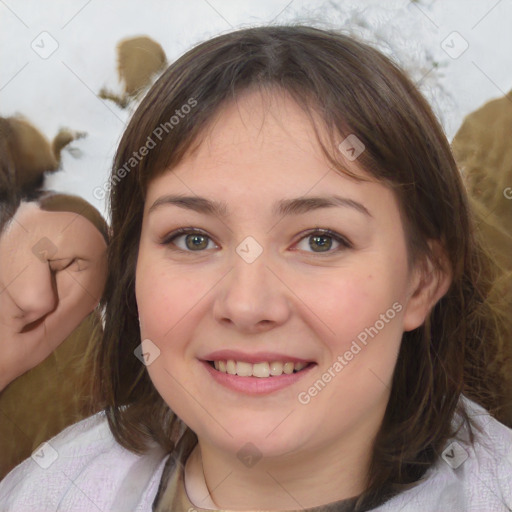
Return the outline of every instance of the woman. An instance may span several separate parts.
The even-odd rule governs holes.
[[[498,312],[485,300],[492,281],[492,267],[479,246],[461,179],[443,132],[424,99],[398,68],[373,48],[337,33],[305,27],[259,27],[223,35],[197,46],[168,68],[141,103],[121,140],[111,178],[112,244],[109,249],[105,334],[97,355],[99,394],[106,403],[105,411],[70,428],[49,442],[59,457],[44,470],[27,460],[0,483],[0,504],[23,508],[37,502],[47,510],[83,510],[92,506],[125,510],[443,510],[505,510],[512,505],[510,449],[512,432],[482,409],[483,405],[499,418],[503,392],[498,374],[486,365],[500,339]],[[62,471],[74,485],[61,480]]]

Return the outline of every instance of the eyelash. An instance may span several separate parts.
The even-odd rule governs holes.
[[[305,251],[312,254],[323,255],[331,255],[339,251],[353,248],[352,243],[347,239],[341,235],[331,230],[322,228],[317,228],[306,232],[299,240],[298,243],[304,239],[317,235],[331,238],[340,244],[341,247],[323,252]],[[164,246],[174,245],[172,242],[181,236],[192,234],[201,235],[212,241],[211,237],[204,232],[195,228],[180,228],[165,236],[159,243]],[[179,251],[185,253],[204,252],[206,249],[196,251],[186,250],[179,248],[174,248],[171,250]]]

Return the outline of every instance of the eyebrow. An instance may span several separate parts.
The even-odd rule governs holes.
[[[311,196],[281,200],[275,203],[272,209],[272,214],[282,216],[303,214],[312,211],[323,208],[336,207],[346,207],[351,208],[369,217],[374,218],[366,207],[358,201],[336,195],[331,195],[327,196]],[[197,196],[171,195],[164,195],[159,198],[153,203],[148,212],[148,215],[161,207],[165,205],[173,205],[200,213],[224,218],[229,217],[229,211],[226,202],[213,201],[203,197]]]

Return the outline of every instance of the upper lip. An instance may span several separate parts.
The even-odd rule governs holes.
[[[203,360],[208,361],[225,361],[229,360],[240,361],[255,364],[261,362],[276,362],[310,363],[313,360],[300,358],[280,353],[272,352],[258,352],[250,354],[232,350],[225,349],[210,353],[204,356]]]

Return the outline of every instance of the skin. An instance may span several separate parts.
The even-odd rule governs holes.
[[[22,203],[11,222],[7,225],[0,239],[0,338],[2,345],[2,357],[0,361],[0,390],[13,380],[40,363],[56,349],[97,305],[102,293],[106,277],[106,244],[104,238],[92,223],[82,216],[68,212],[50,212],[41,210],[36,203]]]
[[[161,352],[148,367],[149,376],[168,405],[197,434],[199,442],[186,463],[185,479],[187,492],[194,505],[205,508],[286,510],[311,507],[354,496],[363,491],[372,442],[381,423],[389,397],[390,385],[403,332],[420,326],[431,307],[449,289],[449,274],[424,274],[423,267],[408,269],[405,237],[396,198],[390,190],[379,183],[359,183],[332,170],[315,141],[314,130],[302,110],[284,94],[263,98],[259,93],[250,93],[223,109],[196,152],[187,156],[177,167],[153,180],[148,186],[136,273],[136,293],[141,325],[141,339],[150,339]],[[274,351],[317,362],[307,377],[290,386],[265,396],[247,396],[217,384],[198,360],[218,348],[245,352]],[[396,301],[402,309],[307,406],[298,402],[298,394],[308,389],[348,348],[359,333],[376,322]],[[335,193],[363,204],[371,216],[349,207],[332,207],[284,217],[271,212],[274,201],[305,196],[326,196]],[[166,204],[148,212],[157,199],[168,194],[196,195],[227,203],[231,217],[222,218]],[[303,232],[321,227],[333,230],[350,240],[352,248],[345,248],[333,239],[329,254],[320,251]],[[197,249],[182,235],[166,246],[159,242],[179,227],[192,227],[205,231],[204,248]],[[263,253],[250,265],[234,249],[249,235],[263,247]],[[236,455],[248,441],[256,446],[262,457],[253,467],[244,466]],[[367,177],[354,161],[346,165]]]

